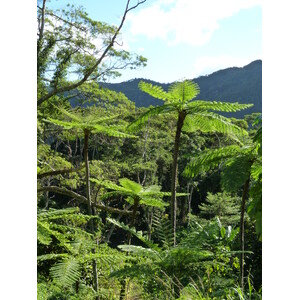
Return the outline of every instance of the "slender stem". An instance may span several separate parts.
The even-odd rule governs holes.
[[[171,211],[171,221],[173,229],[173,239],[174,247],[176,244],[176,213],[177,209],[176,192],[177,181],[178,165],[178,159],[179,149],[180,137],[182,128],[186,114],[184,111],[180,111],[178,115],[177,127],[176,131],[173,156],[172,172],[171,193],[171,201],[170,205]]]
[[[240,246],[241,250],[240,259],[240,286],[243,291],[244,285],[244,248],[245,250],[244,243],[244,221],[245,209],[245,205],[249,187],[250,179],[250,177],[249,176],[246,182],[245,182],[243,190],[241,208],[240,227]]]
[[[93,215],[91,199],[90,192],[90,181],[89,170],[88,149],[88,143],[90,131],[86,129],[84,131],[84,156],[86,176],[85,175],[86,181],[86,196],[88,203],[88,209],[89,215]],[[98,292],[98,280],[97,263],[95,259],[92,261],[93,267],[94,291],[95,290],[97,294]],[[92,220],[91,218],[90,223],[91,232],[94,234],[94,225],[93,218]],[[99,296],[96,296],[96,300],[100,300]],[[92,249],[92,253],[95,253],[95,249]]]

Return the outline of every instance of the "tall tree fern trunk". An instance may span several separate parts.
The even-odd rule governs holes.
[[[180,137],[182,128],[184,121],[186,115],[185,112],[179,112],[178,117],[175,139],[173,156],[172,171],[171,193],[171,201],[170,206],[171,212],[171,220],[173,231],[173,239],[174,247],[176,244],[176,214],[177,210],[176,191],[177,182],[178,166],[178,159],[179,149]]]
[[[245,248],[244,245],[244,221],[245,209],[245,205],[249,187],[250,179],[250,177],[248,177],[248,178],[244,185],[242,197],[241,209],[240,228],[240,248],[241,252],[240,257],[240,286],[243,291],[244,285],[244,252]]]
[[[89,164],[88,155],[88,147],[89,133],[91,133],[87,130],[84,130],[84,154],[85,168],[86,188],[86,197],[88,201],[88,209],[89,215],[93,215],[92,205],[91,201],[90,188]],[[92,265],[93,263],[93,270],[94,288],[97,293],[98,291],[98,284],[97,265],[96,260],[93,260]],[[91,232],[94,233],[94,223],[92,219],[91,218],[90,223]],[[99,296],[96,296],[96,300],[99,300]],[[95,249],[92,249],[92,252],[95,253]]]
[[[136,218],[139,202],[139,199],[137,198],[134,199],[133,211],[131,220],[130,225],[131,229],[134,226]],[[131,243],[132,234],[130,231],[128,234],[128,245],[132,244]]]

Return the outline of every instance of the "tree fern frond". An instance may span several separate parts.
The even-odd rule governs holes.
[[[144,205],[156,207],[162,209],[169,205],[169,204],[158,198],[142,196],[140,201],[139,203]]]
[[[81,117],[74,113],[72,113],[68,110],[62,107],[59,107],[53,104],[52,104],[55,108],[65,115],[67,116],[71,119],[77,122],[82,122],[82,117]]]
[[[200,93],[200,89],[197,83],[196,83],[192,81],[186,80],[182,82],[177,82],[171,85],[168,91],[168,94],[171,101],[169,102],[172,102],[172,100],[178,101],[184,103],[189,101],[193,99]]]
[[[64,121],[53,119],[49,117],[47,118],[49,119],[43,119],[44,122],[51,123],[55,125],[61,126],[62,127],[66,129],[70,129],[74,127],[72,126],[75,125],[71,122]]]
[[[141,91],[145,92],[151,96],[158,99],[162,100],[166,100],[168,97],[168,93],[164,91],[162,87],[153,85],[151,83],[147,83],[143,81],[140,81],[138,85],[138,86]]]
[[[46,254],[37,256],[37,261],[39,262],[48,260],[52,260],[65,258],[69,257],[69,254],[65,253],[55,254],[50,253],[52,254]]]
[[[102,186],[103,186],[108,189],[111,189],[115,191],[122,192],[130,194],[132,193],[132,190],[129,189],[122,186],[120,186],[112,182],[107,180],[99,181],[98,179],[94,178],[90,178],[90,181]]]
[[[138,193],[142,191],[142,186],[139,184],[133,181],[126,178],[122,178],[120,179],[119,180],[119,181],[122,187],[126,188],[127,190],[131,190],[132,192],[137,194]]]
[[[163,213],[160,211],[154,211],[153,218],[152,220],[153,224],[154,236],[157,237],[159,241],[164,249],[169,249],[173,244],[173,236],[172,225],[169,219],[163,216]]]
[[[116,220],[111,218],[107,218],[108,221],[117,226],[137,237],[140,241],[144,242],[148,247],[159,251],[159,248],[149,240],[145,237],[143,236],[141,232],[138,232],[134,229],[136,228],[131,228],[127,225]]]
[[[134,131],[138,130],[140,126],[147,122],[149,117],[152,116],[158,115],[162,113],[167,113],[176,111],[176,108],[172,105],[168,104],[164,104],[164,105],[151,108],[144,113],[134,121],[130,124],[128,125],[127,129],[130,131]]]
[[[258,180],[260,177],[262,173],[262,165],[260,160],[256,160],[251,167],[251,176],[255,179],[253,180]]]
[[[50,273],[51,277],[57,281],[57,283],[63,286],[68,287],[72,285],[79,279],[81,274],[80,271],[80,265],[77,259],[73,258],[74,257],[70,257],[62,261],[57,263],[53,266],[50,269]]]
[[[235,112],[249,108],[253,106],[253,104],[245,104],[233,103],[227,102],[213,101],[196,100],[187,104],[187,108],[186,109],[188,112],[193,114],[196,113],[209,110],[224,112]]]
[[[95,133],[100,132],[105,134],[109,136],[117,137],[122,138],[138,138],[137,136],[120,131],[122,129],[120,126],[116,126],[112,125],[111,126],[105,125],[96,124],[92,124],[90,127],[90,131]],[[86,126],[87,128],[89,127],[87,126]]]
[[[223,187],[225,191],[232,192],[236,192],[243,185],[249,177],[250,173],[250,169],[252,164],[251,159],[252,159],[251,155],[244,153],[244,155],[242,155],[242,154],[227,161],[225,167],[223,168],[221,180],[222,187]]]
[[[81,212],[80,211],[78,207],[73,207],[75,208],[71,208],[59,209],[60,210],[55,209],[43,210],[39,210],[37,215],[38,219],[38,220],[42,220],[45,218],[50,219],[58,217],[62,218],[66,215],[73,214]]]
[[[142,256],[153,259],[154,260],[161,260],[161,257],[158,251],[155,250],[150,248],[145,248],[141,246],[127,245],[118,245],[118,248],[124,251],[133,253],[139,256]]]
[[[240,127],[234,124],[227,118],[211,112],[202,113],[197,115],[192,116],[188,115],[186,118],[186,122],[188,122],[188,125],[184,125],[182,129],[184,131],[192,132],[198,130],[200,130],[205,133],[210,132],[216,132],[225,134],[242,135],[247,135],[247,131]]]
[[[39,242],[44,245],[50,245],[52,241],[52,239],[51,235],[53,235],[53,233],[51,229],[50,230],[49,225],[42,222],[38,220],[37,221],[37,238],[38,242]]]
[[[186,167],[183,173],[186,176],[193,177],[200,173],[202,171],[206,171],[215,167],[219,165],[222,161],[223,160],[227,158],[230,158],[238,154],[242,151],[240,147],[235,145],[232,145],[227,147],[215,149],[211,149],[205,150],[201,152],[194,158],[191,161]]]

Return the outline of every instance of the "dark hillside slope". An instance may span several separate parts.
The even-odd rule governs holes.
[[[237,118],[242,118],[244,114],[249,114],[253,112],[262,112],[262,60],[256,60],[241,68],[235,67],[229,68],[215,72],[209,75],[200,77],[193,79],[200,86],[200,94],[196,99],[247,103],[253,103],[254,107],[248,109],[242,112],[231,115]],[[141,79],[134,79],[126,82],[112,84],[106,83],[100,83],[102,86],[118,92],[123,92],[131,101],[135,102],[137,107],[147,107],[151,105],[162,105],[162,101],[154,98],[143,92],[138,89],[138,83],[142,80],[161,86],[167,91],[169,84],[163,84],[154,81]]]

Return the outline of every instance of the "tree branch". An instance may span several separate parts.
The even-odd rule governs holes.
[[[64,87],[58,88],[53,89],[52,91],[38,99],[37,104],[37,106],[39,106],[45,101],[53,96],[63,92],[69,91],[78,87],[88,80],[88,79],[93,72],[101,63],[110,49],[112,48],[115,42],[115,40],[123,26],[127,13],[131,10],[135,8],[146,1],[146,0],[139,2],[134,6],[130,8],[129,7],[130,0],[128,0],[126,6],[125,12],[124,13],[120,24],[113,36],[110,43],[108,45],[104,51],[101,56],[96,62],[89,70],[81,80],[76,83],[74,83]]]
[[[66,174],[78,171],[84,168],[84,165],[81,166],[77,168],[69,169],[65,169],[50,171],[38,174],[37,175],[37,179],[41,179],[45,177],[58,175],[62,174]]]
[[[60,194],[74,198],[80,202],[81,203],[88,204],[88,202],[87,198],[77,193],[67,189],[59,187],[53,186],[47,186],[38,189],[37,192],[45,192],[47,191]],[[92,207],[93,206],[101,210],[107,211],[107,212],[120,214],[125,215],[130,215],[133,213],[132,211],[122,210],[98,204],[92,203]]]
[[[41,47],[43,36],[44,31],[45,17],[45,12],[46,0],[43,0],[43,4],[42,8],[40,8],[42,12],[41,21],[41,23],[39,29],[39,36],[37,44],[37,54],[39,54]]]

